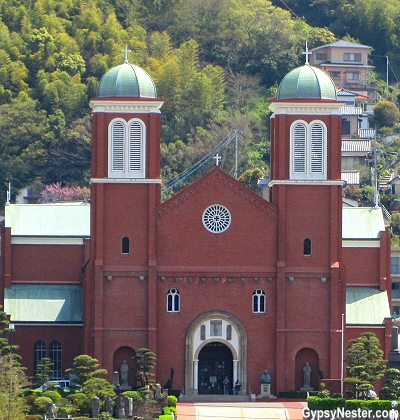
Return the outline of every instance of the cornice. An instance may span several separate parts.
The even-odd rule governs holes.
[[[342,186],[344,185],[344,181],[340,180],[273,180],[268,183],[269,188],[275,185],[299,185],[303,186],[306,185],[310,185],[317,186],[315,185],[326,186],[333,186],[335,185]]]
[[[163,180],[159,179],[158,179],[136,178],[92,178],[90,181],[91,184],[97,183],[102,184],[161,184]]]
[[[276,115],[286,114],[289,115],[316,115],[314,116],[323,115],[341,115],[341,110],[342,104],[335,102],[330,102],[326,103],[322,102],[312,103],[286,102],[277,102],[279,101],[270,103],[269,109]]]
[[[237,194],[250,204],[255,206],[261,210],[274,217],[277,217],[277,212],[271,208],[271,204],[238,182],[225,175],[219,170],[213,172],[209,175],[198,181],[192,186],[188,187],[181,192],[177,194],[176,198],[173,197],[161,205],[157,211],[158,216],[162,216],[163,214],[167,214],[174,209],[183,204],[192,197],[199,193],[204,189],[211,187],[214,182],[219,182],[235,193]]]
[[[110,100],[106,100],[97,99],[89,101],[89,104],[93,111],[93,113],[103,112],[104,113],[160,113],[160,109],[164,101],[160,100],[150,100],[132,101]]]

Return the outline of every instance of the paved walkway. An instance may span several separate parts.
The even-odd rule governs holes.
[[[178,420],[217,420],[221,419],[240,420],[302,420],[302,409],[306,406],[305,402],[253,402],[230,403],[226,402],[222,403],[199,403],[187,402],[187,403],[177,403],[177,410]]]

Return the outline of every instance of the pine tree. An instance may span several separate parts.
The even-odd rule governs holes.
[[[348,392],[358,398],[366,398],[369,390],[373,389],[373,384],[383,377],[386,369],[386,360],[383,359],[383,352],[380,348],[380,343],[376,335],[370,332],[363,332],[358,339],[350,340],[348,344],[348,353],[346,361],[347,378],[343,381],[351,387]]]

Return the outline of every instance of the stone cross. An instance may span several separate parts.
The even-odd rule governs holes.
[[[120,51],[125,53],[125,61],[123,62],[128,63],[128,53],[132,52],[132,50],[129,50],[127,46],[126,46],[124,50],[122,50]]]
[[[219,166],[219,164],[221,160],[221,158],[218,154],[218,153],[212,158],[215,159],[216,163],[215,162],[216,166]]]
[[[308,65],[309,63],[309,55],[310,55],[313,53],[308,50],[307,41],[306,42],[306,51],[301,53],[304,55],[306,55],[306,60],[305,64]]]

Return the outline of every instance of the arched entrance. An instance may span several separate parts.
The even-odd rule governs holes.
[[[223,380],[227,375],[232,385],[233,381],[233,358],[231,350],[224,344],[219,342],[211,342],[202,348],[199,354],[198,369],[198,394],[223,394]],[[233,389],[231,385],[229,389]]]
[[[223,393],[222,382],[223,377],[227,375],[232,385],[239,378],[243,389],[238,394],[246,395],[247,388],[247,334],[241,322],[230,313],[222,311],[211,311],[202,314],[193,321],[188,328],[186,336],[185,367],[185,395]],[[210,378],[214,383],[214,388],[210,383]]]

